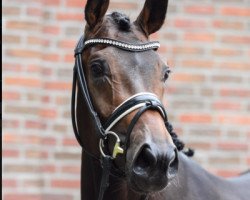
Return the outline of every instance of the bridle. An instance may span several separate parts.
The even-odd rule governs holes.
[[[161,102],[154,93],[138,93],[129,98],[116,108],[105,123],[101,122],[97,112],[96,112],[91,100],[85,76],[83,69],[82,54],[87,47],[100,44],[115,47],[126,51],[137,52],[141,52],[151,50],[157,50],[160,46],[159,42],[151,42],[139,44],[132,44],[111,39],[105,38],[84,40],[86,39],[82,35],[75,49],[75,63],[73,75],[72,98],[71,104],[72,122],[73,127],[76,138],[86,154],[95,159],[100,161],[103,169],[101,183],[98,200],[102,199],[105,191],[109,184],[109,175],[111,174],[115,176],[124,177],[125,175],[123,171],[114,167],[113,162],[117,155],[118,154],[126,154],[130,140],[130,135],[136,123],[144,112],[148,110],[155,110],[159,112],[163,119],[166,125],[166,128],[169,129],[167,114]],[[101,158],[99,158],[84,148],[77,125],[76,113],[76,94],[77,86],[78,86],[83,95],[86,104],[91,118],[94,123],[96,130],[96,132],[100,140],[99,145]],[[132,119],[128,127],[125,141],[122,141],[124,145],[122,149],[120,142],[122,142],[117,133],[113,132],[112,129],[120,120],[130,113],[137,110],[137,112]],[[108,136],[115,137],[116,141],[112,153],[109,153],[107,146],[105,146]]]

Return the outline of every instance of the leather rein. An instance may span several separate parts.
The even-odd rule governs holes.
[[[86,39],[82,35],[75,49],[75,63],[73,75],[72,95],[71,106],[72,123],[76,139],[86,153],[88,155],[96,160],[100,161],[102,169],[102,175],[99,193],[98,200],[102,200],[105,191],[109,185],[109,174],[120,177],[124,177],[125,175],[124,171],[118,169],[114,166],[113,161],[118,154],[126,154],[130,140],[130,135],[136,123],[144,112],[148,110],[155,110],[159,112],[163,119],[166,125],[166,128],[169,129],[167,114],[161,102],[154,93],[138,93],[129,98],[116,108],[105,123],[101,122],[97,112],[96,112],[92,103],[83,69],[82,54],[87,47],[100,44],[115,47],[126,51],[137,52],[141,52],[149,50],[157,50],[160,46],[159,42],[151,42],[139,44],[132,44],[111,39],[105,38],[84,40]],[[100,158],[94,155],[86,149],[84,148],[77,125],[76,108],[77,87],[82,93],[91,118],[93,121],[96,128],[96,132],[100,140],[99,139]],[[138,110],[132,119],[130,124],[128,127],[125,141],[121,141],[117,133],[113,132],[112,129],[119,121],[127,115],[136,110]],[[115,138],[116,140],[112,153],[109,152],[107,146],[107,141],[110,136]],[[142,199],[147,198],[143,194]],[[122,142],[123,146],[119,143]]]

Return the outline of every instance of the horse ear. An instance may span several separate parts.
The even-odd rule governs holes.
[[[140,27],[145,33],[148,36],[153,33],[159,30],[163,24],[166,16],[168,4],[168,0],[146,0],[146,1],[142,10],[135,23],[140,26]]]
[[[88,0],[86,5],[85,8],[85,18],[90,28],[94,28],[97,23],[102,20],[108,8],[109,4],[109,0]]]

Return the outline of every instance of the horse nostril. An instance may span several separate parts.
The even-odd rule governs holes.
[[[178,168],[178,154],[176,148],[171,155],[169,159],[168,170],[169,170],[168,172],[171,176],[171,174],[175,174]]]
[[[157,159],[149,147],[143,147],[136,159],[134,164],[134,168],[133,169],[136,174],[143,174],[147,172],[150,169],[154,168],[155,165],[156,167]]]

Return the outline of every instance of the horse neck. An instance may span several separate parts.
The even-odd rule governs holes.
[[[165,197],[164,200],[177,200],[175,199],[184,200],[190,200],[188,199],[197,200],[204,199],[208,200],[221,199],[221,195],[225,193],[231,192],[233,189],[231,184],[226,180],[215,176],[206,171],[195,162],[191,159],[186,156],[182,153],[179,153],[179,167],[177,176],[173,182],[162,191]],[[222,199],[226,199],[231,200],[231,198],[223,198]]]
[[[86,200],[90,199],[97,200],[98,198],[102,173],[102,169],[99,162],[82,152],[82,161],[81,182],[81,198],[82,200]],[[141,200],[142,197],[136,193],[129,189],[125,180],[117,177],[111,176],[110,175],[109,182],[109,186],[105,192],[103,199],[104,200]]]

